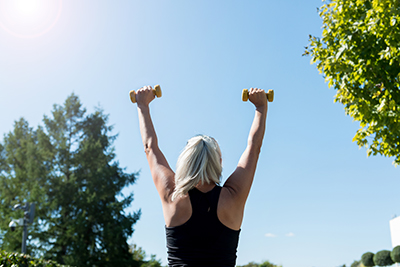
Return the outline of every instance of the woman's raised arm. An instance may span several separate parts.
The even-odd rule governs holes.
[[[146,86],[139,89],[136,93],[136,99],[139,119],[140,129],[142,139],[147,159],[149,164],[152,177],[157,190],[163,203],[168,202],[173,191],[174,187],[174,174],[163,154],[159,148],[157,137],[150,114],[149,104],[155,97],[152,89],[150,86]]]
[[[224,188],[228,189],[230,201],[232,203],[232,207],[241,208],[243,209],[249,193],[253,180],[264,136],[266,125],[266,121],[268,106],[268,102],[264,90],[251,88],[249,91],[249,99],[254,105],[256,109],[254,119],[249,133],[247,146],[239,161],[236,169],[224,184]]]

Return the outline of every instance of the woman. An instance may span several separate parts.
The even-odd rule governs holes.
[[[256,108],[255,115],[248,139],[247,147],[240,159],[236,169],[230,176],[222,187],[219,186],[222,168],[221,163],[221,154],[218,144],[213,138],[206,136],[197,136],[190,139],[178,159],[176,173],[174,173],[158,146],[157,138],[150,115],[149,104],[155,97],[150,86],[146,86],[139,89],[136,93],[136,97],[141,135],[154,183],[160,196],[166,225],[166,231],[169,266],[235,266],[237,245],[244,212],[244,208],[253,180],[265,130],[268,104],[264,90],[253,88],[249,89],[249,99]]]

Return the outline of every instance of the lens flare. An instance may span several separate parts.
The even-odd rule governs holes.
[[[16,11],[20,13],[20,16],[24,16],[31,15],[37,13],[38,13],[39,5],[38,1],[33,0],[14,0],[15,4]]]
[[[57,22],[60,16],[62,7],[62,0],[0,0],[0,28],[16,37],[23,38],[34,38],[43,35],[51,30]]]

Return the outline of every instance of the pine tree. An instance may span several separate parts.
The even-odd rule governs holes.
[[[3,237],[0,242],[2,248],[11,251],[21,251],[22,228],[18,226],[15,232],[9,231],[8,224],[12,219],[23,218],[23,210],[12,211],[14,204],[22,204],[25,202],[31,202],[44,203],[36,211],[37,216],[43,217],[47,201],[44,186],[47,176],[46,166],[42,164],[42,156],[38,147],[39,139],[36,131],[34,131],[24,119],[15,122],[13,131],[4,136],[4,145],[0,145],[0,222],[0,232]],[[31,240],[37,239],[38,225],[36,222],[32,228]],[[31,248],[28,246],[28,253],[31,253]]]

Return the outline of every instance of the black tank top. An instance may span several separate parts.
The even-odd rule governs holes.
[[[182,225],[174,227],[166,227],[166,234],[168,258],[168,263],[170,267],[190,267],[205,266],[220,267],[227,266],[231,267],[235,266],[237,249],[240,230],[233,230],[227,227],[220,222],[217,216],[217,206],[219,197],[221,190],[221,186],[215,186],[211,191],[204,193],[195,188],[189,191],[189,193],[192,209],[192,214],[189,220]]]

